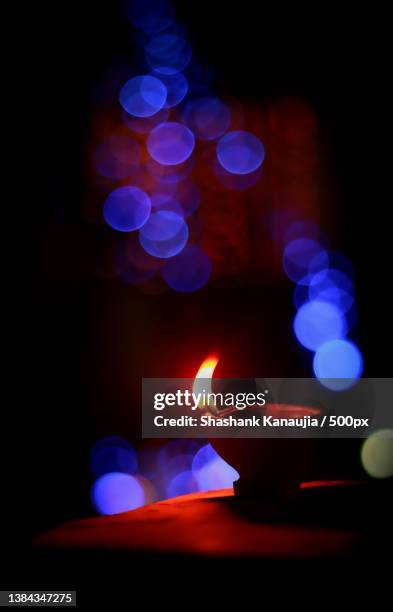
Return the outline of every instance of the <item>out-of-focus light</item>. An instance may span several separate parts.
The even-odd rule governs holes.
[[[229,172],[242,175],[253,172],[262,165],[265,157],[265,153],[264,146],[258,138],[249,132],[240,130],[228,133],[220,139],[217,145],[217,158],[220,164]]]
[[[146,223],[140,231],[140,235],[151,241],[163,241],[171,239],[178,234],[184,224],[184,218],[176,213],[169,210],[161,210],[152,213]]]
[[[277,246],[283,249],[288,242],[287,233],[290,227],[294,224],[299,222],[298,216],[294,209],[292,200],[284,193],[277,192],[272,199],[273,210],[267,218],[267,224],[274,242]],[[300,237],[304,237],[303,233]],[[297,239],[300,236],[296,236]]]
[[[198,492],[198,484],[193,472],[191,470],[187,470],[179,473],[171,480],[167,487],[166,493],[169,498],[188,494],[194,492]]]
[[[154,212],[163,211],[170,211],[178,216],[185,217],[182,205],[178,202],[170,195],[159,193],[154,193],[151,197],[152,208]]]
[[[177,471],[183,471],[190,468],[192,463],[194,454],[198,451],[201,445],[199,440],[195,439],[177,439],[172,439],[161,447],[158,454],[158,464],[164,468],[174,458],[178,456],[191,456],[191,462],[187,462],[187,468],[183,468]]]
[[[155,114],[150,117],[134,117],[130,115],[124,111],[123,116],[123,122],[129,129],[135,133],[140,134],[149,134],[154,127],[168,120],[169,114],[169,109],[163,108]]]
[[[206,444],[197,451],[195,455],[192,463],[192,467],[193,471],[197,471],[201,469],[206,465],[219,457],[218,453],[214,449],[211,444]]]
[[[332,269],[339,270],[349,278],[353,280],[355,275],[354,268],[352,263],[345,255],[340,252],[336,251],[329,251],[328,255],[329,263],[329,267]]]
[[[328,341],[341,338],[346,334],[347,328],[345,320],[340,311],[333,305],[326,302],[318,301],[310,301],[301,306],[296,315],[294,322],[294,328],[295,334],[298,340],[304,347],[315,351],[323,344]]]
[[[343,273],[338,270],[326,269],[314,274],[309,282],[309,298],[312,300],[316,299],[334,304],[344,315],[352,306],[354,302],[353,292],[354,292],[352,281]]]
[[[193,454],[177,454],[168,460],[162,467],[162,472],[161,476],[162,480],[167,484],[178,474],[182,472],[190,470],[192,464],[193,458]]]
[[[282,227],[283,236],[286,244],[297,239],[304,239],[306,238],[314,241],[322,245],[326,248],[326,246],[329,242],[327,236],[313,220],[309,219],[294,219],[286,224],[287,226]]]
[[[319,346],[314,356],[313,367],[315,375],[324,386],[332,390],[340,391],[350,388],[362,374],[363,366],[363,361],[361,353],[355,344],[345,339],[338,339],[329,341]]]
[[[194,476],[198,484],[199,491],[207,491],[232,487],[234,481],[238,480],[240,474],[231,466],[220,457],[218,457],[201,468],[201,469],[194,472]]]
[[[139,235],[139,240],[141,245],[145,251],[154,257],[165,259],[172,257],[181,252],[186,245],[188,240],[189,232],[187,224],[183,219],[178,233],[172,237],[166,240],[150,240],[142,234]]]
[[[175,12],[173,5],[172,5],[164,0],[133,0],[127,11],[127,17],[134,27],[148,34],[155,34],[160,32],[166,28],[172,23]]]
[[[145,47],[145,55],[146,61],[150,67],[158,72],[165,71],[169,68],[180,72],[184,70],[190,62],[192,55],[191,47],[185,39],[175,34],[169,34],[163,33],[151,39]]]
[[[165,86],[159,79],[149,75],[135,77],[126,82],[122,88],[119,95],[119,100],[121,105],[126,112],[136,117],[150,117],[159,111],[165,104],[167,96],[167,91]]]
[[[96,171],[101,175],[107,178],[120,179],[131,176],[133,172],[140,161],[140,147],[138,143],[130,137],[122,136],[114,136],[99,145],[95,152],[93,159],[93,163]]]
[[[327,268],[329,261],[328,254],[318,241],[307,238],[299,238],[286,245],[283,255],[283,265],[286,275],[293,281],[302,284],[306,284],[311,281],[311,274]]]
[[[155,482],[155,479],[157,475],[159,466],[157,449],[143,447],[138,450],[138,455],[139,473],[145,477]]]
[[[159,163],[165,165],[176,165],[181,163],[188,159],[192,153],[195,145],[195,139],[193,133],[185,126],[176,122],[167,122],[161,124],[152,130],[147,140],[147,149],[152,158]]]
[[[382,429],[371,434],[363,443],[361,451],[361,460],[364,470],[372,477],[381,479],[388,478],[393,476],[393,429]]]
[[[165,27],[165,29],[158,32],[156,34],[136,33],[136,38],[138,43],[141,48],[146,49],[150,41],[160,36],[168,37],[169,36],[186,40],[188,35],[186,27],[182,24],[177,21],[173,20]],[[154,53],[155,49],[151,47],[148,48]]]
[[[230,487],[234,484],[232,483],[239,478],[238,472],[222,459],[210,444],[207,444],[198,450],[193,459],[192,468],[194,475],[198,483],[199,491],[205,491]]]
[[[187,176],[192,169],[194,161],[192,157],[190,157],[181,164],[173,165],[163,165],[151,157],[146,161],[145,165],[149,173],[158,180],[161,186],[166,185],[174,185],[173,192],[177,188],[177,184]],[[164,187],[167,192],[170,187]]]
[[[304,283],[300,284],[297,284],[294,289],[293,294],[293,298],[292,298],[294,306],[298,309],[305,303],[309,301],[309,290],[308,286]]]
[[[187,246],[178,256],[172,258],[166,262],[163,268],[163,277],[169,287],[179,292],[190,293],[198,290],[207,284],[211,274],[212,266],[209,257],[196,245]]]
[[[151,204],[150,199],[144,191],[137,187],[131,186],[125,186],[118,188],[111,192],[104,203],[103,212],[104,219],[109,226],[119,231],[126,232],[137,230],[143,226],[149,217],[151,210]]]
[[[165,67],[160,67],[158,71],[154,70],[151,75],[157,78],[165,85],[167,92],[167,96],[164,108],[171,108],[179,104],[183,100],[187,93],[188,89],[188,84],[187,80],[183,74],[171,68],[167,68],[165,72]]]
[[[175,33],[171,32],[164,32],[164,33],[149,39],[145,46],[146,53],[164,58],[168,55],[170,56],[176,50],[182,49],[186,41]],[[165,69],[172,66],[166,66],[164,62],[161,66]]]
[[[108,472],[122,472],[131,474],[136,472],[138,468],[136,452],[129,442],[121,438],[113,436],[109,436],[98,440],[93,446],[90,452],[90,463],[92,474],[97,477]]]
[[[230,124],[231,117],[229,109],[219,98],[205,97],[193,101],[188,104],[184,113],[184,119],[197,137],[206,140],[214,140],[218,138],[227,131]]]
[[[100,514],[111,515],[129,511],[144,505],[145,501],[144,492],[143,488],[136,478],[128,474],[116,472],[111,472],[100,477],[94,484],[92,488],[92,500],[96,509]]]

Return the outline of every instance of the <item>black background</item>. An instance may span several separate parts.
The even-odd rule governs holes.
[[[23,337],[17,348],[19,359],[15,366],[19,380],[11,404],[20,426],[10,434],[9,465],[22,455],[23,466],[16,480],[19,496],[15,497],[25,517],[21,533],[33,534],[63,520],[91,512],[89,498],[88,450],[97,433],[122,433],[98,431],[87,407],[86,387],[80,373],[80,360],[88,340],[86,330],[91,312],[90,285],[85,276],[71,275],[57,279],[46,273],[46,234],[52,223],[84,225],[80,215],[80,197],[85,188],[81,167],[95,88],[112,65],[132,53],[131,29],[123,18],[120,4],[113,1],[99,3],[89,1],[39,4],[25,20],[30,31],[28,40],[19,41],[24,65],[21,75],[24,93],[23,125],[33,128],[33,134],[25,138],[26,159],[34,171],[27,203],[33,221],[26,241],[27,251],[22,270],[18,269],[17,280],[22,289],[21,314]],[[233,3],[201,0],[177,3],[178,19],[186,24],[195,52],[208,61],[217,75],[217,89],[242,98],[262,98],[282,93],[303,95],[311,100],[330,139],[331,161],[342,228],[341,249],[352,259],[357,273],[356,282],[360,324],[360,343],[367,360],[367,376],[391,376],[389,331],[391,327],[391,250],[389,220],[391,203],[391,182],[387,160],[389,115],[386,15],[358,6],[354,10],[328,4],[291,5],[249,2]],[[28,433],[28,447],[16,432],[22,429]]]

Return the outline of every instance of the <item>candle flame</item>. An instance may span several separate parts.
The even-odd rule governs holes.
[[[202,363],[197,373],[195,378],[198,379],[202,378],[211,380],[212,376],[213,378],[214,371],[217,365],[219,360],[216,355],[211,355],[205,359]]]
[[[203,361],[195,377],[193,388],[193,393],[197,394],[203,391],[205,391],[207,394],[212,392],[212,387],[211,382],[214,372],[219,360],[216,355],[210,355]]]

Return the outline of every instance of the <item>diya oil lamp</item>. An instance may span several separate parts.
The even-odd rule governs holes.
[[[280,502],[287,500],[298,491],[302,482],[312,480],[316,475],[316,465],[318,461],[319,440],[314,438],[212,438],[210,442],[223,459],[238,471],[241,478],[234,483],[235,496],[248,497]],[[301,419],[319,416],[321,412],[320,408],[288,404],[269,403],[260,407],[255,407],[242,411],[242,416],[250,413],[281,418]],[[211,383],[215,369],[219,360],[216,355],[210,355],[201,365],[196,375],[193,390],[197,391],[201,379],[207,392],[211,392]],[[237,407],[226,407],[218,413],[214,406],[208,406],[209,413],[215,418],[238,414]]]

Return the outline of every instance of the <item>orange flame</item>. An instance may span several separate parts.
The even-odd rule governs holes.
[[[207,394],[212,392],[211,380],[213,376],[214,372],[219,360],[216,355],[210,355],[203,361],[195,377],[193,388],[193,393],[197,394],[205,390]]]
[[[211,355],[205,359],[202,363],[197,373],[195,378],[197,379],[199,378],[210,379],[213,377],[214,371],[217,365],[219,360],[216,355]]]

